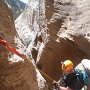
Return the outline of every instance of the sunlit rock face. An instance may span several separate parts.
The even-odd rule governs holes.
[[[37,61],[36,61],[38,53],[39,51],[39,53],[41,52],[42,54],[42,49],[44,46],[44,42],[42,40],[46,39],[45,41],[47,41],[47,36],[46,37],[47,33],[45,29],[42,30],[38,28],[42,27],[40,25],[40,23],[44,25],[45,22],[41,22],[43,18],[43,21],[45,16],[44,15],[45,10],[43,10],[44,2],[43,0],[40,4],[39,0],[31,0],[28,4],[28,5],[25,10],[20,16],[20,17],[16,19],[15,24],[18,35],[22,43],[25,47],[26,55],[29,57],[33,64],[36,64]],[[46,80],[42,77],[38,71],[37,72],[36,76],[37,75],[38,86],[40,90],[48,90],[48,85],[46,84]],[[42,10],[43,15],[40,19],[39,15],[40,17],[40,10]],[[42,5],[42,8],[40,9],[39,5]],[[41,37],[44,36],[43,38]],[[41,45],[41,50],[40,48]]]
[[[74,62],[74,66],[76,66],[81,60],[85,58],[90,59],[90,44],[89,46],[90,38],[90,29],[89,31],[90,24],[89,26],[90,21],[89,17],[90,7],[90,1],[88,0],[81,0],[83,1],[77,0],[79,1],[73,0],[29,0],[28,6],[21,16],[16,20],[16,27],[18,34],[20,38],[24,44],[26,48],[27,53],[31,54],[31,56],[30,56],[32,60],[37,66],[40,69],[53,79],[57,80],[58,81],[60,77],[62,72],[61,69],[61,61],[68,59],[72,60]],[[50,90],[52,90],[52,81],[44,75],[42,73],[42,75],[46,80]]]
[[[29,61],[25,61],[23,60],[19,57],[12,53],[8,50],[4,46],[0,44],[0,90],[39,90],[38,84],[36,80],[36,71],[33,65],[32,66],[32,62],[31,65]],[[2,38],[7,41],[8,44],[14,48],[16,48],[16,50],[18,45],[17,41],[18,39],[18,42],[20,42],[20,41],[16,32],[13,19],[12,17],[12,13],[11,11],[5,3],[4,0],[0,0],[0,38]],[[22,48],[22,43],[20,46],[20,43],[19,44],[18,50],[20,48]],[[17,57],[20,59],[15,59],[13,58]]]

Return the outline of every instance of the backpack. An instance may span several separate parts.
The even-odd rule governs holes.
[[[74,90],[80,90],[86,85],[88,85],[89,81],[88,76],[84,70],[79,70],[75,69],[73,72],[72,74],[71,72],[71,74],[67,76],[67,79],[66,83],[67,81],[67,86]]]

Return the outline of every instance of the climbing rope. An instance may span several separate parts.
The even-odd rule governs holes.
[[[52,81],[56,81],[53,79],[41,70],[35,66],[36,69],[48,78]]]
[[[6,43],[6,41],[2,39],[0,39],[0,44],[4,45],[8,50],[22,58],[22,59],[27,60],[30,62],[31,61],[27,58],[25,56],[24,58],[22,54],[21,54],[17,51],[15,50],[17,49],[15,49]],[[44,75],[52,81],[56,81],[53,79],[41,70],[35,65],[34,66],[35,68]]]

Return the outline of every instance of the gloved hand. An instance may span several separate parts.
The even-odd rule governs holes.
[[[54,90],[55,89],[59,88],[58,87],[58,83],[55,81],[53,81]]]

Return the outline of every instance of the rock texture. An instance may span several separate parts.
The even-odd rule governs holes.
[[[0,90],[39,90],[38,84],[36,80],[36,71],[33,65],[29,62],[18,59],[18,62],[15,62],[15,59],[11,58],[15,55],[13,54],[9,51],[2,45],[0,43]],[[15,29],[14,22],[12,17],[12,13],[11,11],[5,3],[4,0],[0,0],[0,37],[1,37],[5,40],[6,40],[8,44],[15,48],[16,48],[18,44],[16,43],[15,39],[17,36],[16,30]],[[9,60],[12,59],[14,60]],[[19,46],[18,48],[20,48]]]
[[[90,23],[89,15],[90,13],[90,1],[88,0],[77,0],[79,1],[73,0],[31,0],[29,2],[29,5],[23,13],[16,21],[16,26],[18,34],[22,41],[25,45],[28,53],[31,54],[31,57],[33,61],[37,66],[40,69],[44,72],[49,76],[54,79],[58,81],[62,72],[61,69],[61,61],[63,61],[67,59],[69,59],[73,61],[75,66],[83,59],[85,58],[90,59],[90,29],[89,31]],[[50,88],[46,90],[52,90],[52,81],[44,75],[42,74],[43,76],[46,80],[49,87]],[[21,22],[24,21],[23,23]],[[26,43],[27,41],[27,45]]]
[[[87,13],[87,16],[85,12],[89,12],[90,10],[89,4],[88,2],[90,1],[86,0],[87,1],[83,0],[81,3],[81,1],[77,1],[65,0],[67,1],[59,0],[53,0],[55,1],[48,0],[50,1],[46,0],[45,6],[46,4],[46,15],[48,32],[50,36],[49,39],[49,43],[48,41],[41,56],[39,62],[40,65],[42,65],[42,70],[48,74],[50,76],[56,80],[58,80],[60,77],[59,73],[60,74],[62,72],[60,68],[61,66],[60,62],[67,59],[71,59],[74,62],[75,66],[84,58],[90,58],[89,55],[90,54],[89,51],[90,50],[89,43],[90,39],[89,34],[90,33],[89,26],[90,28],[89,22],[90,20],[86,18],[88,18],[89,13]],[[84,9],[84,13],[83,11]],[[87,49],[88,47],[88,51]]]

